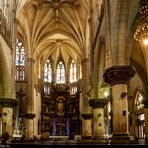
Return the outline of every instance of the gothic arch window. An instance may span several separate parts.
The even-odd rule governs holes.
[[[57,63],[57,83],[65,83],[65,67],[62,61],[59,61],[58,65]]]
[[[25,74],[25,53],[23,44],[17,37],[16,44],[16,80],[24,80],[25,76],[24,78]]]
[[[45,64],[44,67],[44,81],[47,82],[51,83],[52,79],[52,70],[51,61],[48,59]]]
[[[135,101],[136,105],[136,109],[138,110],[144,107],[144,104],[142,103],[143,99],[143,95],[138,91],[136,97],[136,103]]]
[[[70,64],[70,83],[78,81],[77,80],[77,68],[75,63],[73,59]]]

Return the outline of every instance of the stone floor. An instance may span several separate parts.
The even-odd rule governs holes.
[[[77,144],[77,146],[81,146],[85,145],[84,146],[90,145],[91,146],[92,144],[94,148],[95,144],[97,147],[97,145],[106,146],[112,145],[110,141],[109,140],[104,142],[101,142],[97,140],[84,140],[76,141],[72,140],[69,140],[65,141],[35,141],[25,142],[21,143],[17,142],[2,144],[1,142],[0,147],[5,147],[20,148],[18,147],[22,148],[23,147],[28,148],[28,146],[31,147],[45,147],[60,146],[64,147],[67,146],[75,146],[75,148]],[[134,141],[127,144],[123,143],[113,144],[114,145],[128,145],[132,146],[133,144],[134,148],[136,146],[144,145],[148,148],[148,144],[147,146],[141,139],[141,141],[139,140],[138,142],[134,142]]]

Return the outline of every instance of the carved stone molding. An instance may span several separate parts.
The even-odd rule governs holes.
[[[0,105],[3,107],[7,107],[12,108],[17,105],[17,103],[15,99],[9,98],[0,98]]]
[[[34,119],[36,115],[37,114],[31,113],[27,113],[23,116],[27,119]]]
[[[107,104],[107,103],[109,100],[109,98],[96,98],[98,99],[93,99],[89,100],[89,105],[93,108],[104,108],[105,104]]]
[[[112,86],[112,85],[121,84],[128,84],[130,80],[134,75],[135,74],[135,70],[130,66],[115,66],[111,67],[107,69],[106,70],[103,76],[104,77],[104,81]]]
[[[92,114],[82,114],[82,118],[85,120],[90,119],[92,118]]]

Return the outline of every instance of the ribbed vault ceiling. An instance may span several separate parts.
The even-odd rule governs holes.
[[[18,35],[22,40],[27,51],[28,55],[38,59],[43,58],[46,60],[50,55],[53,60],[57,61],[61,56],[66,63],[67,63],[70,57],[77,61],[77,59],[81,59],[83,55],[87,56],[89,53],[89,41],[88,43],[89,35],[89,29],[88,25],[89,13],[88,7],[89,3],[85,0],[25,0],[19,0],[18,3],[17,14],[19,14],[17,20],[18,18]]]

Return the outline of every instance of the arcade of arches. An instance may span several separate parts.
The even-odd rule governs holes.
[[[85,140],[89,139],[102,140],[108,137],[113,141],[129,141],[130,137],[142,139],[147,143],[148,135],[148,47],[146,37],[148,37],[148,26],[147,22],[148,18],[148,4],[147,0],[12,0],[1,0],[0,3],[0,136],[5,132],[9,133],[10,138],[19,137],[23,136],[29,140],[33,139],[48,140],[53,137],[66,137],[70,139],[76,140],[80,139]]]

